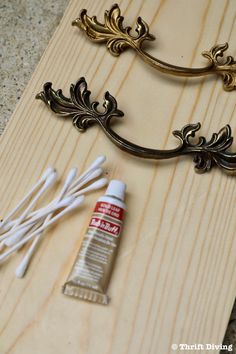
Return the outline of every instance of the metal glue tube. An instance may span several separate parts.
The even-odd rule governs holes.
[[[64,286],[62,292],[66,295],[101,304],[108,304],[109,299],[106,293],[117,253],[124,217],[124,212],[126,208],[124,202],[126,186],[123,182],[116,180],[111,180],[104,196],[98,199],[90,223],[86,232],[71,272]]]

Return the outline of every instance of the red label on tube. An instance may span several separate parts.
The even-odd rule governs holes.
[[[111,217],[120,221],[122,221],[124,216],[124,209],[112,204],[105,202],[97,202],[95,209],[94,208],[94,213],[100,213]]]

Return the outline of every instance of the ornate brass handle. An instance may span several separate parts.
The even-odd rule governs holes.
[[[91,40],[100,43],[106,43],[108,49],[111,54],[118,56],[127,48],[131,46],[144,61],[161,72],[178,76],[193,77],[212,74],[216,74],[221,76],[223,81],[223,86],[226,91],[233,91],[236,87],[236,62],[232,56],[228,56],[224,57],[224,53],[228,48],[228,43],[213,46],[209,51],[205,51],[201,54],[209,60],[209,64],[202,68],[188,68],[172,65],[153,57],[143,49],[143,43],[146,41],[152,41],[156,38],[149,32],[149,25],[140,17],[137,18],[136,28],[137,36],[133,36],[131,33],[131,27],[124,27],[123,22],[124,18],[120,14],[120,7],[116,4],[111,7],[111,9],[105,12],[104,19],[104,24],[100,23],[95,16],[89,17],[85,9],[81,11],[80,17],[73,21],[72,24],[83,30]]]
[[[52,84],[48,81],[44,86],[43,91],[37,94],[36,98],[41,100],[50,107],[52,111],[63,117],[71,117],[74,125],[80,131],[84,131],[93,124],[97,123],[112,142],[116,144],[119,148],[131,154],[141,157],[151,159],[168,159],[183,155],[190,154],[194,154],[195,170],[201,173],[211,170],[212,166],[216,165],[225,171],[231,173],[236,173],[236,153],[232,153],[226,150],[232,145],[233,139],[231,135],[231,129],[228,124],[218,132],[213,134],[211,139],[208,141],[203,137],[199,137],[198,142],[193,144],[190,138],[195,136],[195,134],[201,127],[201,123],[193,124],[188,124],[180,130],[176,130],[172,133],[179,140],[179,144],[175,149],[169,150],[158,150],[139,146],[123,138],[112,130],[110,125],[112,117],[121,117],[125,114],[117,108],[116,99],[107,91],[104,96],[104,112],[98,111],[98,102],[90,100],[90,92],[87,88],[87,84],[84,78],[80,78],[75,85],[71,84],[70,91],[70,98],[65,97],[60,89],[56,91],[52,88]]]

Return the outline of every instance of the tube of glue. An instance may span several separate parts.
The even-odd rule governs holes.
[[[100,197],[97,202],[89,224],[71,272],[66,282],[63,287],[62,292],[66,295],[101,304],[108,304],[109,300],[106,292],[114,265],[120,239],[125,209],[126,209],[124,201],[126,186],[124,183],[118,180],[111,180],[104,196]]]

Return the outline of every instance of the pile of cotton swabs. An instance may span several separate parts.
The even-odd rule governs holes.
[[[41,239],[45,230],[50,226],[55,223],[66,214],[78,207],[83,203],[85,194],[94,190],[104,187],[108,182],[106,178],[99,178],[103,172],[101,165],[105,160],[105,156],[101,156],[96,159],[84,173],[77,177],[77,168],[71,168],[58,195],[47,205],[36,210],[34,209],[41,196],[53,186],[57,179],[57,173],[55,169],[49,167],[33,187],[18,204],[0,223],[0,261],[5,260],[8,256],[22,247],[28,242],[32,241],[15,273],[18,278],[23,277],[37,246]]]

